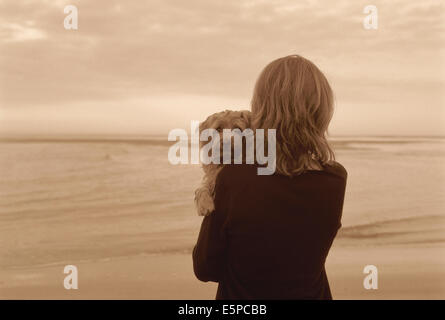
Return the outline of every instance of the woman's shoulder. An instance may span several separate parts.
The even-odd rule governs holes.
[[[258,175],[258,166],[253,164],[232,164],[228,165],[225,165],[221,170],[218,176],[223,180],[228,179],[245,179],[250,176],[252,177]],[[325,172],[336,175],[342,178],[346,179],[348,174],[347,171],[343,165],[336,161],[331,161],[324,164],[322,170],[310,170],[315,171]],[[274,175],[280,176],[278,173],[272,174]]]
[[[257,166],[256,166],[252,164],[228,164],[230,165],[225,165],[221,170],[218,176],[220,180],[224,181],[228,179],[233,180],[246,179],[246,177],[256,174],[257,170]]]
[[[338,176],[343,179],[346,180],[348,175],[347,171],[343,165],[336,161],[331,161],[323,165],[324,171],[325,171],[331,174]]]
[[[277,173],[270,176],[258,176],[258,166],[247,164],[230,164],[223,167],[219,173],[217,179],[217,184],[233,187],[235,185],[243,185],[250,182],[255,183],[268,183],[274,180],[284,181],[283,178],[289,178]],[[325,174],[332,175],[342,180],[346,181],[348,174],[344,166],[338,162],[334,161],[329,162],[324,164],[322,170],[311,170],[311,172],[318,172]]]

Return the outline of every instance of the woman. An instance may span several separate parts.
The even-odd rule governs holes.
[[[276,129],[276,172],[272,175],[258,175],[255,165],[230,165],[223,168],[218,177],[215,189],[215,211],[203,220],[197,243],[193,251],[194,274],[201,280],[219,282],[216,299],[332,299],[330,289],[325,270],[325,262],[328,252],[340,226],[347,174],[345,169],[338,163],[333,161],[334,155],[326,139],[327,128],[333,113],[333,93],[326,78],[312,62],[300,56],[292,55],[272,61],[260,74],[255,87],[252,102],[252,129]]]

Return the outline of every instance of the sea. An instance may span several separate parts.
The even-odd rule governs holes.
[[[196,164],[172,165],[168,160],[168,150],[175,143],[167,141],[167,137],[150,137],[27,139],[4,139],[0,141],[0,268],[25,268],[138,255],[190,253],[197,238],[202,218],[197,216],[193,201],[194,191],[200,184],[202,169]],[[337,160],[348,170],[348,178],[340,236],[351,242],[371,243],[373,238],[384,238],[389,231],[406,234],[397,240],[414,243],[422,241],[445,242],[444,220],[445,214],[445,137],[353,137],[331,137]],[[422,229],[412,227],[421,225]],[[395,225],[399,228],[388,228]]]

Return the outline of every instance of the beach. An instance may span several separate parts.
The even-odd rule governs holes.
[[[217,284],[199,282],[193,275],[191,252],[199,231],[201,218],[196,215],[193,203],[193,191],[200,183],[201,169],[196,165],[170,165],[167,159],[168,143],[160,140],[102,141],[8,141],[0,143],[1,157],[0,207],[0,299],[214,299]],[[333,140],[338,160],[348,171],[348,182],[341,228],[328,257],[326,267],[334,299],[445,299],[445,175],[443,165],[445,158],[445,141],[441,139],[419,138],[348,138]],[[63,285],[65,264],[78,267],[79,286],[78,290],[66,290]],[[365,290],[363,268],[374,264],[378,269],[378,290]]]
[[[87,262],[77,264],[79,275],[79,288],[75,290],[64,290],[63,283],[63,266],[51,266],[8,271],[2,273],[0,280],[2,288],[0,292],[2,299],[161,299],[215,299],[217,284],[200,282],[194,277],[190,254],[154,254],[149,256],[132,257],[105,261]],[[382,248],[378,247],[365,248],[334,246],[331,251],[326,266],[333,299],[445,299],[445,247],[441,245],[419,245],[414,247],[396,246]],[[379,268],[378,290],[366,290],[363,286],[363,267],[371,262]]]

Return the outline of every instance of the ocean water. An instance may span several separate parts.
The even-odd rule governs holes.
[[[64,263],[168,252],[175,253],[190,252],[198,233],[201,219],[196,215],[193,202],[194,190],[199,184],[202,174],[199,165],[171,165],[166,157],[171,143],[163,140],[23,141],[5,141],[0,144],[0,268],[16,268]],[[433,234],[436,241],[444,241],[445,234],[437,225],[445,215],[445,138],[353,138],[333,138],[337,159],[349,172],[343,215],[344,236],[361,237],[370,227],[390,225],[400,221],[411,221],[410,226],[422,220],[422,230],[411,241]]]

